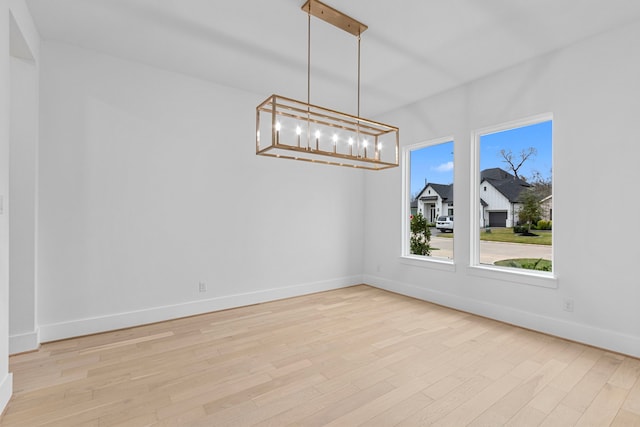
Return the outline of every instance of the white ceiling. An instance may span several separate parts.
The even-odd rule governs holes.
[[[368,117],[402,106],[536,56],[640,19],[640,0],[324,0],[328,4],[370,26],[362,36],[361,115]],[[41,36],[198,77],[255,93],[264,98],[275,93],[303,100],[307,98],[307,15],[300,10],[303,0],[27,0]],[[357,46],[355,37],[312,17],[311,30],[311,103],[355,113],[357,102]]]

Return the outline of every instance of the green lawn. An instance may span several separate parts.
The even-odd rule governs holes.
[[[552,265],[551,261],[544,259],[540,259],[520,258],[518,259],[510,259],[497,261],[493,264],[500,266],[503,266],[517,268],[521,268],[537,270],[544,271],[552,271]]]
[[[489,233],[484,229],[480,229],[480,240],[492,241],[529,244],[550,245],[552,244],[552,231],[548,230],[531,230],[538,236],[522,236],[519,234],[513,233],[513,228],[491,228]],[[452,238],[454,233],[441,233],[437,236],[441,237]]]

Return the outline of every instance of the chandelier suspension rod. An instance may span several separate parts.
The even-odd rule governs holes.
[[[310,104],[311,67],[311,29],[312,3],[310,0],[303,8],[306,6],[308,18],[307,57],[307,104]],[[361,79],[361,34],[367,27],[363,24],[359,24],[356,35],[357,41],[357,112],[356,116],[360,118]],[[351,30],[351,25],[349,25],[349,31],[342,27],[341,29],[354,33],[352,28]]]
[[[361,54],[360,56],[361,42],[361,38],[360,34],[358,34],[357,39],[357,117],[360,118],[360,84],[361,86],[360,80]]]
[[[310,69],[311,65],[311,11],[311,5],[309,5],[308,18],[308,32],[307,49],[308,53],[307,58],[307,104],[310,104],[310,89],[311,73]]]
[[[308,15],[308,30],[307,49],[308,53],[307,58],[307,149],[311,149],[311,134],[310,117],[311,119],[310,110],[310,93],[311,71],[311,4],[309,4]]]

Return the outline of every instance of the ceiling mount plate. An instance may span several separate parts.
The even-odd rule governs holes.
[[[307,0],[302,7],[303,11],[312,15],[341,29],[355,36],[361,35],[368,27],[368,26],[325,4],[317,0]]]

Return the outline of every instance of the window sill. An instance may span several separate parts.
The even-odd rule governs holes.
[[[467,268],[467,274],[478,277],[496,280],[506,281],[520,284],[550,288],[558,288],[558,278],[551,273],[543,272],[536,272],[528,270],[520,271],[516,269],[505,267],[506,268],[488,265],[476,265]]]
[[[448,259],[442,258],[427,257],[415,256],[401,256],[398,261],[403,264],[408,265],[424,268],[439,270],[443,271],[456,272],[456,266],[453,261]]]

